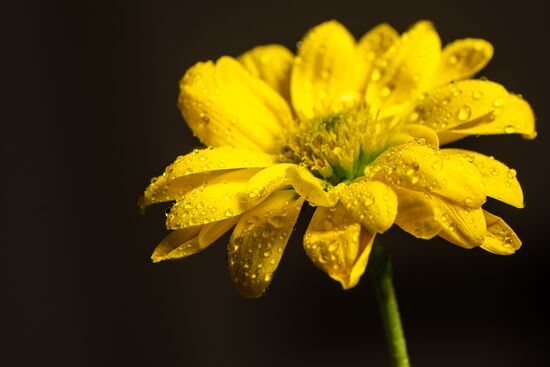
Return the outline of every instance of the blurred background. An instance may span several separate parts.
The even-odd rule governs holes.
[[[526,209],[519,210],[491,201],[488,209],[505,218],[525,243],[515,256],[501,257],[478,250],[467,251],[439,240],[420,241],[395,229],[383,237],[393,250],[396,286],[413,366],[541,366],[549,364],[548,269],[547,225],[548,189],[548,51],[546,11],[542,2],[524,1],[514,3],[470,1],[337,1],[217,2],[205,1],[14,2],[2,4],[4,104],[2,152],[3,182],[2,277],[3,284],[2,364],[8,366],[54,365],[59,366],[388,366],[386,351],[377,307],[368,277],[364,277],[357,287],[345,292],[310,262],[301,246],[301,237],[313,211],[306,209],[267,294],[259,300],[241,299],[232,287],[225,262],[225,237],[200,254],[179,262],[153,264],[148,260],[155,245],[166,235],[163,204],[150,208],[145,216],[139,215],[136,202],[146,185],[179,155],[199,146],[176,109],[179,78],[193,63],[226,54],[236,56],[258,44],[281,43],[293,50],[308,28],[328,19],[339,19],[357,38],[380,22],[388,22],[402,32],[419,19],[433,20],[445,43],[464,37],[483,37],[494,44],[496,56],[481,74],[524,96],[532,104],[538,118],[539,138],[528,142],[516,136],[470,138],[455,144],[491,155],[517,169],[525,193]]]

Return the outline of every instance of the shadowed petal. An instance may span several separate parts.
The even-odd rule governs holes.
[[[452,81],[469,78],[486,66],[493,55],[493,46],[488,42],[482,39],[468,38],[455,41],[444,48],[442,52],[438,67],[432,82],[433,87],[444,85]]]
[[[273,153],[279,149],[278,140],[284,133],[289,123],[292,123],[292,116],[289,107],[283,98],[263,81],[253,76],[245,70],[241,63],[231,57],[223,56],[215,64],[210,61],[197,64],[188,70],[180,82],[179,106],[184,117],[196,136],[206,145],[214,147],[225,146],[236,147],[247,150],[262,151]]]
[[[244,66],[252,75],[261,79],[276,91],[290,104],[290,78],[292,63],[295,56],[285,46],[273,44],[275,45],[258,46],[240,56],[240,60]]]
[[[278,265],[303,203],[303,199],[297,196],[293,190],[282,190],[273,194],[257,207],[244,214],[235,227],[228,248],[228,258],[230,274],[237,291],[244,297],[260,297],[270,283]]]
[[[514,232],[501,218],[484,210],[484,214],[487,225],[487,233],[485,239],[481,248],[489,252],[500,255],[510,255],[520,248],[522,244],[520,240]]]
[[[346,28],[336,21],[330,21],[321,24],[309,31],[303,39],[293,66],[291,78],[291,96],[294,109],[300,118],[304,120],[338,111],[344,107],[340,102],[344,103],[348,100],[353,103],[359,100],[356,72],[359,60],[356,49],[354,37],[348,32]]]
[[[366,267],[375,235],[369,232],[353,219],[343,206],[339,204],[332,208],[320,207],[315,211],[304,237],[304,247],[307,254],[316,266],[323,270],[332,278],[340,283],[345,290],[354,287],[358,282]]]
[[[236,224],[239,217],[234,217],[228,219],[199,226],[176,230],[166,237],[155,249],[151,257],[154,263],[166,260],[174,260],[186,257],[201,251],[213,243]]]

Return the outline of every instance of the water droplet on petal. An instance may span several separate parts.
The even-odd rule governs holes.
[[[465,105],[461,106],[463,107],[460,107],[457,113],[457,117],[459,121],[466,121],[470,118],[471,114],[471,109],[469,106]]]
[[[504,131],[505,133],[510,134],[515,132],[515,130],[514,126],[510,125],[506,125],[508,126],[505,126]]]

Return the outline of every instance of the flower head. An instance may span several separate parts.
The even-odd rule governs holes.
[[[304,202],[317,207],[304,237],[304,247],[311,260],[346,289],[355,286],[365,269],[375,236],[395,224],[417,238],[428,239],[438,236],[464,248],[480,247],[495,254],[513,254],[522,244],[511,228],[500,218],[482,209],[488,196],[519,208],[523,207],[523,195],[514,170],[491,157],[460,149],[440,149],[440,145],[471,135],[520,134],[527,138],[535,138],[534,116],[527,102],[492,81],[469,79],[488,63],[494,50],[486,40],[468,38],[456,41],[441,49],[441,42],[431,23],[422,20],[401,36],[388,24],[380,24],[357,41],[339,22],[329,21],[309,30],[295,55],[281,45],[258,46],[236,59],[225,55],[216,61],[199,62],[186,72],[180,83],[179,106],[192,131],[206,147],[181,156],[150,184],[140,202],[142,208],[157,202],[176,201],[167,215],[167,227],[174,231],[157,246],[152,256],[153,261],[183,258],[204,249],[234,227],[228,247],[228,260],[231,277],[240,294],[250,297],[260,296],[271,281]]]

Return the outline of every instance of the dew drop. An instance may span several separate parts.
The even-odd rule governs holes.
[[[491,175],[494,176],[498,176],[499,174],[499,173],[498,169],[494,168],[491,170]]]
[[[374,203],[374,196],[372,194],[368,194],[365,199],[363,203],[363,205],[368,207]]]
[[[510,125],[506,125],[508,126],[505,126],[504,131],[505,133],[510,134],[515,132],[515,130],[514,126]]]
[[[224,213],[224,214],[226,217],[230,217],[234,214],[233,213],[230,209],[227,209]]]
[[[483,91],[479,90],[475,90],[472,96],[472,97],[477,100],[481,99],[483,96]]]
[[[501,107],[504,105],[504,101],[503,98],[496,98],[493,103],[494,107]]]
[[[471,109],[469,106],[465,105],[461,106],[463,107],[460,107],[457,113],[457,117],[459,121],[466,121],[470,118],[471,114]]]

